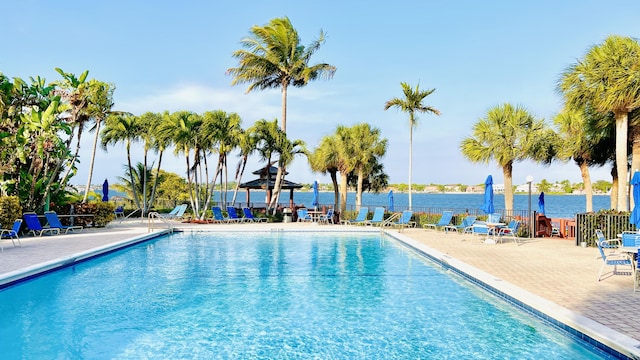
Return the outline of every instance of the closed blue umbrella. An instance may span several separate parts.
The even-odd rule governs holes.
[[[103,202],[107,202],[109,198],[108,194],[109,192],[109,184],[107,179],[105,179],[105,180],[102,187],[102,191],[103,195],[102,200]]]
[[[539,213],[541,214],[545,214],[545,205],[544,192],[541,192],[538,199]]]
[[[389,210],[387,211],[391,212],[394,212],[394,197],[393,192],[391,189],[388,194]]]
[[[313,186],[313,192],[312,205],[316,210],[318,206],[319,205],[318,200],[319,198],[318,185],[317,181],[314,181]]]
[[[494,213],[495,209],[494,210],[493,197],[493,182],[492,175],[488,175],[487,180],[486,178],[485,185],[484,202],[480,208],[481,211],[482,209],[485,213],[489,214]]]
[[[640,209],[638,208],[640,205],[640,172],[636,171],[634,174],[630,183],[633,187],[633,193],[634,207],[630,215],[629,222],[634,225],[640,230]]]

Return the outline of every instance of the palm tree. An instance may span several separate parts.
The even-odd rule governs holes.
[[[161,132],[162,126],[168,115],[167,113],[163,114],[148,112],[139,116],[140,138],[143,142],[143,167],[148,170],[141,173],[144,177],[148,176],[146,171],[151,171],[148,161],[149,151],[154,149],[158,154],[158,163],[155,173],[159,175],[161,167],[163,153],[169,143],[168,135]],[[149,182],[146,178],[140,181],[143,185],[142,194],[143,213],[147,214],[147,210],[152,208],[155,199],[155,195],[160,178],[156,176],[154,182]],[[147,185],[152,185],[151,192],[146,187]],[[151,166],[153,168],[153,161]]]
[[[338,159],[339,155],[336,146],[336,142],[337,140],[335,136],[326,136],[321,139],[319,146],[308,156],[309,163],[312,171],[322,173],[328,173],[332,181],[334,192],[334,209],[338,209],[340,207],[339,190],[337,178],[338,168]]]
[[[289,140],[284,131],[279,131],[275,139],[275,150],[278,155],[278,169],[274,186],[274,193],[269,207],[274,209],[274,214],[278,204],[284,180],[286,167],[293,161],[296,155],[307,155],[306,145],[304,141],[298,139],[296,140]]]
[[[202,208],[206,201],[202,196],[204,192],[202,188],[201,179],[201,164],[203,148],[201,128],[203,122],[202,117],[197,114],[187,111],[179,111],[171,114],[168,121],[163,124],[162,131],[167,137],[172,139],[175,146],[175,155],[183,154],[185,158],[187,179],[187,183],[189,188],[189,196],[191,200],[191,207],[196,218],[200,218],[204,213],[205,209]],[[189,158],[193,152],[193,164]]]
[[[265,175],[267,179],[266,200],[267,204],[271,202],[271,194],[270,183],[271,177],[269,168],[272,164],[272,158],[277,150],[275,146],[278,130],[277,120],[269,121],[262,119],[255,122],[248,130],[254,140],[256,148],[255,148],[262,160],[266,160],[267,165],[265,168],[267,172]]]
[[[235,204],[237,196],[241,182],[249,156],[256,150],[256,140],[254,136],[249,132],[241,129],[241,133],[239,135],[239,141],[238,145],[240,150],[240,159],[236,168],[235,179],[236,186],[235,187],[232,202],[232,204]]]
[[[221,110],[211,111],[203,113],[203,124],[202,128],[204,135],[208,138],[206,142],[212,144],[215,148],[217,145],[218,161],[215,175],[211,185],[209,193],[212,194],[217,176],[219,175],[222,183],[222,174],[224,171],[224,186],[220,186],[221,196],[221,200],[226,204],[227,187],[228,189],[227,162],[228,154],[234,150],[238,146],[242,132],[240,116],[236,113],[227,113]],[[208,208],[210,196],[205,207]]]
[[[368,177],[372,170],[374,165],[378,163],[377,159],[385,155],[387,147],[387,139],[380,139],[380,130],[376,128],[372,129],[370,125],[366,123],[362,123],[354,126],[350,129],[353,149],[353,153],[355,164],[355,171],[357,175],[356,202],[356,210],[360,208],[362,204],[363,182],[366,177]]]
[[[94,139],[90,161],[89,172],[85,189],[85,193],[83,198],[83,202],[87,201],[90,189],[95,159],[95,155],[97,148],[101,124],[108,115],[112,113],[112,108],[114,104],[113,97],[113,93],[116,88],[112,85],[92,79],[88,84],[88,96],[89,100],[88,111],[90,118],[94,118],[94,127],[89,131],[95,131]]]
[[[434,89],[423,91],[419,90],[419,83],[413,90],[408,83],[402,82],[401,85],[403,90],[404,98],[394,98],[386,102],[384,107],[385,111],[392,107],[396,107],[409,114],[410,137],[409,146],[409,198],[409,210],[412,210],[412,137],[413,127],[417,125],[417,119],[415,112],[430,113],[440,115],[439,110],[423,104],[424,99],[435,91]]]
[[[568,110],[564,110],[554,118],[554,124],[558,127],[558,131],[560,138],[560,158],[573,158],[580,170],[584,185],[586,197],[586,212],[593,212],[593,193],[589,170],[589,166],[592,156],[592,143],[588,137],[587,126],[587,121],[584,112]]]
[[[77,139],[76,147],[71,164],[63,177],[63,184],[70,176],[71,172],[75,167],[80,149],[81,142],[81,138],[84,128],[85,123],[89,120],[89,115],[86,110],[89,104],[86,79],[88,75],[88,69],[78,77],[71,73],[67,73],[59,68],[54,68],[64,79],[55,83],[60,88],[59,93],[61,93],[66,107],[65,113],[67,113],[67,122],[72,125],[72,130],[77,129],[76,133]],[[74,137],[73,132],[66,142],[69,149]]]
[[[160,174],[155,176],[150,168],[145,166],[143,163],[138,162],[132,169],[125,165],[125,177],[116,177],[123,186],[128,196],[137,197],[135,201],[138,203],[146,201],[146,199],[150,197],[149,191],[151,183],[156,181],[155,178],[161,178]]]
[[[503,105],[494,107],[489,110],[485,118],[479,120],[473,127],[473,135],[462,140],[460,147],[462,154],[471,161],[487,163],[491,160],[495,160],[502,169],[505,183],[505,209],[510,212],[513,208],[513,191],[512,174],[514,162],[540,156],[533,153],[538,149],[540,139],[548,139],[543,120],[537,120],[525,109],[521,107],[515,107],[507,103]]]
[[[247,93],[257,89],[281,88],[282,96],[282,129],[286,134],[287,114],[287,90],[289,86],[302,87],[307,85],[311,81],[320,78],[332,78],[336,70],[334,66],[324,63],[309,65],[312,56],[325,41],[325,34],[321,31],[318,39],[314,41],[307,47],[300,44],[300,39],[288,17],[272,19],[266,26],[253,26],[250,30],[253,36],[240,40],[245,49],[233,52],[233,57],[239,60],[239,66],[227,69],[227,74],[234,76],[232,85],[248,83]]]
[[[141,128],[138,118],[132,115],[117,115],[112,115],[107,118],[106,122],[101,134],[101,144],[105,151],[107,146],[122,142],[125,142],[127,157],[127,161],[131,184],[137,183],[133,177],[134,172],[131,160],[131,144],[139,140],[140,136]],[[137,190],[134,186],[131,190],[132,190],[133,199],[138,209],[143,210],[143,209],[138,198]]]
[[[616,131],[616,166],[618,182],[618,192],[617,211],[627,211],[627,179],[628,113],[640,106],[640,44],[634,38],[611,35],[602,44],[593,46],[586,54],[583,59],[568,67],[563,73],[558,88],[563,93],[565,100],[569,107],[575,109],[584,108],[587,104],[600,113],[614,112]]]
[[[340,213],[345,215],[346,209],[348,183],[348,175],[355,169],[357,164],[355,160],[356,157],[354,148],[352,146],[354,142],[352,138],[353,133],[350,128],[340,125],[336,129],[335,135],[335,140],[334,144],[337,151],[337,159],[336,166],[340,174]],[[356,209],[357,212],[360,209]]]

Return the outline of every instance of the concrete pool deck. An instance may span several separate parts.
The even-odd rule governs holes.
[[[407,229],[400,234],[442,253],[576,313],[640,342],[640,325],[636,314],[640,313],[640,292],[633,292],[633,278],[629,276],[613,276],[600,282],[596,280],[602,260],[597,258],[597,249],[576,247],[572,240],[552,239],[526,239],[518,246],[512,243],[484,246],[478,237],[420,229]],[[145,220],[114,221],[105,228],[87,229],[81,233],[67,235],[21,238],[22,247],[13,247],[10,241],[3,240],[4,252],[0,253],[0,277],[61,258],[148,234],[148,224]],[[215,224],[188,224],[175,222],[174,226],[181,230],[214,230],[233,231],[285,229],[294,230],[344,231],[351,228],[363,230],[363,227],[301,223]],[[166,229],[165,224],[157,224],[156,229]]]

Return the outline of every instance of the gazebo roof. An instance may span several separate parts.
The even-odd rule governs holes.
[[[263,176],[266,175],[267,171],[267,167],[269,170],[269,174],[273,176],[275,176],[277,173],[278,168],[273,166],[266,166],[253,172],[251,174]],[[287,175],[290,173],[286,172],[285,171],[285,175]]]
[[[273,179],[269,180],[267,185],[267,179],[257,179],[240,184],[239,188],[259,189],[266,190],[268,186],[272,190],[275,186],[275,180]],[[292,182],[287,180],[283,180],[282,189],[298,189],[303,187],[303,185]]]

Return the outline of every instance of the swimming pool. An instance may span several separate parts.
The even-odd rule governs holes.
[[[320,359],[383,358],[503,358],[534,359],[545,358],[590,359],[607,357],[589,346],[553,329],[536,318],[527,315],[442,269],[391,239],[375,234],[338,234],[269,232],[247,234],[183,233],[148,241],[121,251],[44,275],[0,291],[0,336],[3,342],[3,358],[316,358]]]

